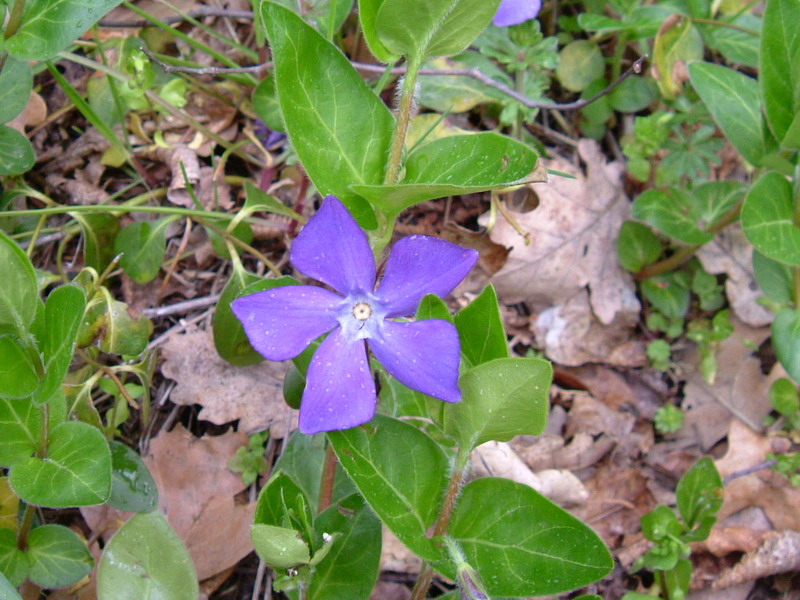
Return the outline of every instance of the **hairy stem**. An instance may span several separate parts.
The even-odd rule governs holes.
[[[448,485],[435,526],[433,534],[434,538],[444,535],[447,530],[465,474],[471,450],[463,447],[459,447],[455,466]],[[424,600],[433,579],[434,572],[432,567],[428,562],[424,562],[422,568],[413,588],[411,600]]]
[[[331,444],[328,443],[324,460],[320,486],[318,513],[321,513],[331,505],[332,499],[335,476],[337,461],[336,455]]]
[[[414,103],[414,94],[417,76],[421,62],[420,58],[412,57],[409,61],[403,80],[400,101],[396,117],[396,121],[391,143],[390,152],[385,174],[384,185],[392,185],[397,183],[405,141]]]

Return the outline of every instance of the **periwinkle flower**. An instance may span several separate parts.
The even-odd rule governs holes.
[[[333,288],[337,293],[316,286],[290,286],[274,288],[236,299],[231,306],[254,348],[267,359],[277,361],[295,358],[314,340],[330,331],[315,352],[309,366],[300,409],[299,429],[306,434],[351,428],[369,421],[375,413],[376,391],[367,356],[366,342],[376,358],[390,374],[407,387],[448,402],[459,402],[458,373],[460,346],[457,331],[451,323],[436,319],[408,322],[391,319],[413,315],[421,299],[429,292],[444,297],[465,277],[477,260],[477,252],[432,237],[415,235],[403,238],[392,248],[377,290],[375,261],[365,234],[336,196],[328,196],[294,241],[290,253],[290,261],[302,273]]]
[[[528,20],[535,18],[541,9],[541,0],[502,0],[493,19],[494,26],[503,27],[516,25]]]

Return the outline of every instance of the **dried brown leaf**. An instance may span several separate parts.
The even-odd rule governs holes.
[[[198,418],[217,424],[224,424],[239,419],[239,431],[250,433],[270,428],[271,435],[283,438],[296,420],[295,411],[288,407],[283,400],[282,383],[286,368],[286,363],[266,362],[247,367],[236,367],[224,361],[216,352],[210,332],[196,330],[183,334],[172,335],[163,345],[162,350],[165,361],[161,369],[165,376],[176,381],[177,385],[169,398],[176,404],[198,404],[203,406]]]
[[[621,178],[624,167],[618,163],[606,163],[597,144],[590,140],[581,140],[578,147],[579,153],[586,165],[586,175],[565,159],[557,158],[547,164],[548,168],[573,174],[575,179],[555,176],[545,185],[537,185],[534,189],[539,197],[539,207],[528,213],[511,213],[524,230],[530,233],[531,240],[529,246],[505,219],[499,218],[490,235],[495,242],[512,248],[507,263],[493,279],[502,300],[509,303],[524,301],[532,304],[537,311],[563,304],[587,286],[591,293],[591,306],[601,323],[609,325],[623,315],[628,321],[636,317],[640,308],[632,278],[620,268],[616,256],[615,243],[621,224],[629,216],[630,204],[623,191]]]

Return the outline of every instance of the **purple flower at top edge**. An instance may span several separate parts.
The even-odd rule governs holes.
[[[502,0],[493,19],[494,26],[503,27],[516,25],[528,20],[535,18],[541,9],[541,0]]]
[[[367,356],[366,341],[377,359],[390,374],[407,387],[448,402],[457,402],[461,397],[457,382],[460,357],[460,346],[457,331],[450,322],[434,319],[406,323],[391,319],[413,315],[422,297],[430,292],[442,297],[450,293],[476,263],[478,253],[432,237],[415,235],[400,239],[391,251],[380,283],[376,290],[376,265],[366,236],[337,197],[328,196],[294,241],[290,253],[290,261],[300,272],[333,288],[337,293],[316,286],[291,286],[274,288],[236,299],[231,305],[253,347],[266,359],[280,361],[296,357],[315,339],[330,331],[317,349],[309,365],[299,416],[299,429],[306,434],[351,428],[369,421],[375,413],[376,391]]]

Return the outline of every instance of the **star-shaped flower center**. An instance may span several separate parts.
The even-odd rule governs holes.
[[[369,318],[372,313],[372,309],[370,305],[366,302],[361,301],[354,306],[352,310],[352,314],[357,320],[361,321],[365,321]]]

